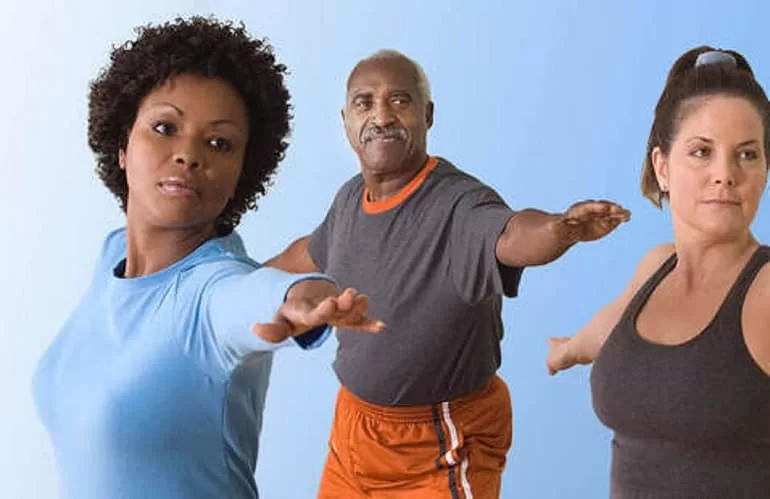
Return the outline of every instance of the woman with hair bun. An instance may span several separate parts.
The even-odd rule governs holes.
[[[766,95],[745,58],[738,52],[703,46],[688,51],[674,63],[655,111],[642,173],[641,192],[659,207],[667,202],[672,219],[673,242],[655,247],[643,258],[626,289],[572,338],[551,338],[547,365],[552,374],[580,363],[595,363],[590,376],[593,402],[598,418],[615,433],[612,445],[611,495],[615,499],[638,498],[766,498],[770,496],[770,264],[770,249],[756,240],[750,228],[767,184],[770,106]]]

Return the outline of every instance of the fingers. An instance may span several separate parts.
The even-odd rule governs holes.
[[[367,296],[359,293],[354,289],[348,287],[338,297],[328,297],[314,305],[307,301],[287,302],[279,310],[279,314],[291,327],[290,336],[296,336],[316,327],[326,325],[372,333],[377,333],[383,330],[385,326],[383,322],[367,315],[369,300]]]
[[[332,314],[324,317],[326,323],[338,327],[373,333],[381,332],[386,325],[380,320],[367,316],[369,301],[368,295],[358,294],[356,290],[352,289],[347,289],[336,299],[337,303],[336,311]]]
[[[630,212],[618,204],[607,200],[586,200],[575,204],[568,209],[561,220],[562,228],[569,237],[577,241],[592,241],[602,238],[614,230],[621,224],[630,220]]]
[[[347,311],[352,310],[356,303],[356,300],[359,295],[355,289],[351,288],[346,288],[335,300],[337,309],[341,311]]]
[[[323,300],[314,307],[302,300],[292,300],[285,303],[279,308],[271,323],[259,323],[252,326],[252,332],[267,342],[280,343],[288,338],[300,335],[314,328],[327,323],[323,318],[333,316],[336,311],[336,302],[334,298],[328,298]]]
[[[369,302],[368,296],[364,295],[357,295],[354,300],[349,312],[345,312],[346,320],[352,323],[356,323],[364,320],[367,314]]]
[[[337,327],[359,331],[367,333],[379,333],[384,330],[385,324],[380,320],[372,318],[364,318],[354,321],[349,321],[344,319],[337,321],[332,325]]]
[[[367,316],[369,300],[366,295],[360,294],[354,289],[348,288],[337,296],[329,296],[319,301],[309,298],[291,297],[278,309],[274,318],[270,323],[255,324],[251,330],[265,341],[275,343],[281,342],[290,337],[298,336],[314,328],[326,325],[372,333],[382,332],[386,325],[380,320]]]
[[[573,219],[582,220],[590,218],[605,217],[612,219],[616,219],[620,221],[626,221],[630,219],[630,211],[618,204],[607,200],[586,200],[572,205],[567,211],[566,215],[568,219]]]
[[[597,224],[601,232],[605,233],[605,234],[616,228],[619,224],[623,222],[623,220],[618,218],[611,218],[605,217],[607,218],[603,218],[594,220],[594,223]]]
[[[549,349],[549,353],[546,360],[546,363],[549,375],[553,376],[560,371],[568,368],[575,364],[569,360],[568,355],[567,343],[570,341],[570,337],[553,337],[548,339]]]
[[[356,311],[362,315],[366,315],[368,309],[369,303],[369,299],[367,295],[359,294],[361,295],[356,296],[354,303],[353,310]]]

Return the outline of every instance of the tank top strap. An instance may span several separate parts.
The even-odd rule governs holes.
[[[742,311],[745,299],[752,284],[761,269],[770,259],[770,246],[761,245],[754,253],[745,266],[732,286],[722,306],[718,312],[717,319],[721,321],[726,320],[733,321],[738,320],[734,323],[740,324]]]
[[[640,311],[647,301],[652,293],[660,283],[674,268],[677,262],[677,256],[674,252],[663,263],[648,279],[638,290],[628,305],[617,326],[623,325],[627,325],[629,321],[633,323]],[[622,329],[634,332],[634,328],[623,327]]]

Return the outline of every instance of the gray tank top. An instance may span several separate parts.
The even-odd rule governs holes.
[[[745,345],[741,323],[742,310],[747,292],[760,269],[770,260],[770,248],[763,246],[756,251],[739,276],[713,319],[698,336],[680,345],[666,346],[647,341],[638,334],[635,324],[637,316],[655,288],[676,265],[676,255],[672,255],[635,295],[597,357],[591,373],[591,385],[594,408],[599,419],[615,433],[612,445],[611,494],[612,499],[710,499],[770,498],[770,378],[756,363]]]

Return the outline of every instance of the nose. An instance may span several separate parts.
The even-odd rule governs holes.
[[[715,184],[720,185],[734,186],[736,182],[736,175],[739,168],[738,159],[734,154],[729,153],[721,155],[719,160],[715,162],[713,170],[713,180]]]
[[[372,113],[371,120],[376,126],[384,127],[393,124],[395,121],[395,116],[388,102],[379,101],[372,108]]]
[[[177,164],[186,168],[194,169],[200,167],[202,162],[200,153],[198,152],[198,148],[190,141],[180,141],[179,146],[174,155],[173,161]]]
[[[198,160],[192,159],[187,155],[181,154],[177,154],[174,159],[175,163],[188,168],[194,169],[200,166],[200,162]]]

